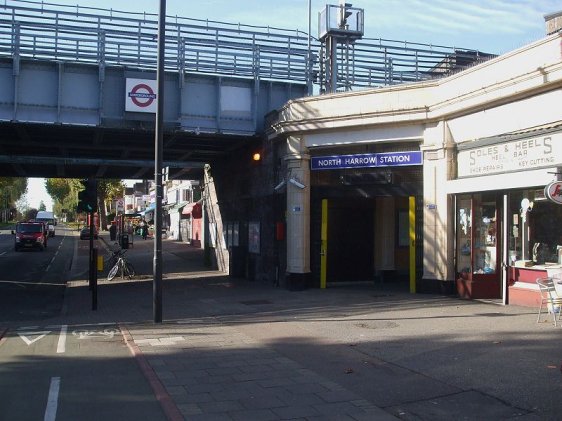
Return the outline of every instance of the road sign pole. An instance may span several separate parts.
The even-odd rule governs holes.
[[[158,46],[157,69],[157,104],[156,119],[155,142],[155,179],[156,195],[154,223],[154,247],[153,270],[153,303],[154,323],[162,323],[162,212],[162,199],[163,191],[162,187],[163,145],[163,137],[164,83],[165,77],[164,70],[165,48],[165,30],[166,8],[166,0],[160,0],[159,16],[158,21]]]
[[[98,256],[98,251],[97,247],[93,249],[92,260],[90,263],[92,267],[92,310],[97,310],[97,298],[98,286],[97,282],[98,278],[97,264]]]
[[[89,221],[89,234],[90,232],[89,239],[89,287],[92,291],[94,287],[94,273],[95,267],[93,249],[94,249],[93,245],[94,237],[94,213],[95,212],[91,211],[87,213]]]

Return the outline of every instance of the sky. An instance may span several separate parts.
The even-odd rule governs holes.
[[[45,202],[46,210],[51,211],[53,210],[53,200],[48,194],[45,187],[45,178],[29,178],[26,196],[28,207],[38,209],[41,201]],[[125,184],[130,187],[136,182],[141,180],[126,180]]]
[[[43,201],[46,206],[46,210],[52,211],[53,203],[52,199],[47,193],[45,186],[45,178],[29,178],[26,196],[28,207],[38,209],[41,201]]]
[[[545,33],[544,15],[562,11],[562,3],[558,0],[362,0],[351,1],[353,7],[364,9],[365,23],[365,38],[373,38],[424,43],[444,46],[479,50],[485,52],[499,54],[505,53],[544,37]],[[310,1],[312,14],[312,35],[317,37],[318,13],[328,4],[338,4],[337,0],[327,1],[311,0],[203,0],[199,1],[185,0],[167,0],[167,15],[232,23],[308,31],[308,6]],[[134,13],[158,13],[159,0],[122,0],[118,2],[111,0],[44,0],[45,3],[110,9]],[[50,211],[52,202],[44,187],[44,179],[30,179],[27,196],[28,204],[36,209],[42,199]],[[11,0],[3,0],[7,3],[17,4]]]

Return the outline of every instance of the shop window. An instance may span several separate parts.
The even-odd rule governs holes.
[[[475,194],[457,196],[457,225],[456,229],[457,239],[456,258],[457,270],[461,276],[466,279],[472,278],[472,275],[487,275],[496,274],[497,270],[498,253],[497,234],[498,227],[497,212],[497,202],[495,196],[490,194]]]
[[[497,260],[496,231],[496,201],[478,203],[474,208],[474,228],[475,254],[473,263],[474,265],[474,273],[481,274],[491,274],[496,273]]]
[[[562,206],[547,200],[542,193],[535,190],[521,190],[510,194],[509,199],[510,216],[508,221],[509,225],[508,232],[508,243],[509,263],[513,265],[517,261],[527,261],[529,265],[541,265],[551,263],[562,263],[562,232],[559,227],[562,219]]]
[[[472,261],[471,257],[472,253],[472,227],[471,223],[472,219],[472,202],[471,197],[461,196],[457,203],[457,271],[464,277],[468,277],[468,274],[472,273]]]

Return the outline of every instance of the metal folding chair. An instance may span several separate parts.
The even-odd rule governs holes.
[[[540,302],[539,310],[537,319],[537,323],[539,323],[542,310],[544,305],[548,313],[553,314],[553,320],[555,327],[560,319],[560,314],[562,310],[562,297],[559,296],[557,292],[552,278],[538,278],[536,282],[539,288],[541,301]]]

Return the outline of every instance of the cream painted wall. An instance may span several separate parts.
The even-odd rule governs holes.
[[[424,226],[423,232],[424,240],[423,248],[424,252],[423,262],[424,274],[423,279],[454,280],[454,269],[452,257],[453,245],[449,240],[448,233],[450,226],[450,220],[449,216],[451,209],[446,190],[447,170],[446,159],[424,160],[423,174],[424,196],[423,222]]]
[[[284,106],[272,128],[279,137],[297,134],[301,142],[298,147],[289,145],[289,156],[297,156],[317,147],[368,142],[396,142],[420,140],[420,148],[424,153],[423,180],[424,196],[424,279],[453,280],[454,221],[452,193],[470,185],[473,191],[502,188],[514,176],[504,174],[472,181],[454,180],[456,163],[452,148],[456,144],[476,139],[525,130],[562,121],[562,65],[561,34],[556,34],[444,79],[414,84],[306,98],[290,101]],[[302,270],[307,261],[298,253],[310,253],[310,245],[296,244],[296,248],[288,241],[288,255],[295,270]],[[295,218],[295,225],[301,233],[298,241],[305,240],[305,219]],[[307,160],[302,160],[295,170],[304,181],[309,175],[309,169],[301,164]],[[546,170],[542,170],[538,173],[529,171],[527,181],[543,180]],[[295,192],[288,192],[289,207],[304,200]],[[386,231],[377,221],[377,228],[384,239]],[[377,257],[383,265],[388,263],[383,255]]]
[[[511,132],[524,130],[538,126],[562,121],[561,105],[562,101],[562,88],[539,94],[535,96],[473,113],[449,120],[448,122],[454,141],[458,143]]]
[[[303,274],[310,273],[310,157],[305,152],[303,139],[296,136],[290,136],[287,140],[288,153],[285,157],[287,172],[286,176],[287,200],[287,273]],[[300,188],[290,182],[291,178],[303,184],[305,188]]]
[[[390,126],[386,127],[371,127],[366,129],[342,131],[334,132],[308,133],[304,135],[305,145],[309,148],[349,144],[364,143],[389,142],[399,142],[422,141],[424,133],[424,126],[420,124],[412,125],[394,127]]]

